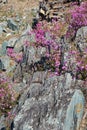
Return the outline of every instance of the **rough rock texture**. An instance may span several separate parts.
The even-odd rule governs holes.
[[[7,56],[2,56],[1,59],[2,65],[3,63],[3,67],[6,71],[7,69],[7,72],[13,71],[13,69],[14,69],[16,64],[14,60],[11,59]]]
[[[5,128],[5,125],[4,120],[5,122],[5,117],[3,115],[0,119],[0,130],[3,128]]]
[[[18,94],[19,92],[19,98],[16,105],[11,112],[12,116],[13,115],[15,114],[15,118],[12,120],[8,121],[10,125],[10,130],[79,130],[80,125],[81,126],[80,130],[87,130],[87,109],[85,113],[84,114],[85,98],[82,91],[81,90],[83,86],[83,81],[75,79],[74,80],[75,72],[75,64],[72,62],[76,60],[75,59],[72,55],[68,61],[67,57],[69,54],[69,50],[71,46],[65,40],[61,42],[61,38],[58,38],[58,43],[61,44],[61,48],[63,48],[61,51],[63,52],[61,58],[61,64],[63,64],[67,59],[68,65],[68,71],[63,74],[59,76],[54,76],[56,75],[51,76],[49,70],[47,69],[44,71],[39,71],[35,68],[32,69],[31,65],[31,63],[34,68],[34,63],[40,63],[41,58],[46,56],[46,49],[48,48],[42,47],[37,47],[30,45],[26,48],[26,42],[29,42],[31,44],[32,40],[35,44],[35,36],[29,34],[32,29],[30,25],[28,25],[24,31],[20,33],[22,33],[19,38],[15,37],[11,37],[9,41],[7,41],[3,42],[2,46],[0,46],[0,71],[4,69],[6,72],[3,71],[4,74],[0,75],[3,78],[10,72],[14,73],[13,80],[14,82],[11,81],[12,84],[14,89]],[[5,23],[0,23],[0,34],[6,33],[6,37],[8,37],[10,33],[12,35],[11,31],[12,32],[16,33],[17,29],[19,31],[22,18],[16,16],[16,21],[14,18],[10,19]],[[87,47],[86,42],[87,44],[87,27],[81,27],[77,32],[77,33],[75,41],[77,48],[81,51],[82,51]],[[7,56],[6,51],[6,46],[13,47],[16,54],[23,52],[23,61],[20,63],[16,63],[14,60]],[[7,127],[5,123],[6,119],[4,116],[0,117],[0,130],[5,130],[8,128]],[[59,16],[61,15],[61,11],[59,11],[59,10],[63,9],[61,5],[57,7],[57,12]],[[53,4],[53,8],[56,8],[56,0],[52,1],[54,0],[49,0]],[[51,39],[50,38],[49,34],[46,34],[46,38]],[[63,0],[57,0],[58,5],[60,3],[58,2],[63,2]],[[8,26],[11,32],[6,31],[7,27]],[[68,2],[73,0],[65,0],[65,2]],[[44,63],[42,63],[46,68],[45,63],[43,60]],[[62,16],[58,19],[62,19],[63,13]],[[23,16],[23,19],[25,19],[25,16]],[[84,124],[86,124],[84,128],[83,127]],[[2,4],[2,2],[4,0],[0,1]],[[19,82],[16,81],[19,80]]]
[[[10,19],[7,20],[7,24],[8,28],[12,29],[13,31],[18,30],[17,24],[16,24],[14,20],[10,18]]]
[[[24,59],[22,63],[17,65],[14,75],[14,80],[19,80],[17,79],[21,78],[21,84],[14,84],[14,89],[21,94],[20,98],[19,99],[18,104],[13,110],[12,114],[16,114],[14,121],[14,130],[79,130],[80,123],[82,119],[83,115],[84,107],[84,98],[83,94],[81,90],[83,83],[82,81],[73,79],[70,73],[69,72],[64,74],[65,75],[50,77],[48,70],[39,72],[34,72],[30,73],[29,66],[33,61],[33,63],[37,62],[42,58],[40,57],[45,56],[46,50],[46,48],[42,47],[38,47],[31,46],[27,47],[23,47],[24,41],[24,39],[31,40],[29,39],[34,40],[34,35],[33,37],[29,37],[29,34],[25,34],[18,39],[14,38],[10,39],[8,43],[4,43],[2,47],[4,48],[4,54],[6,54],[6,47],[7,45],[12,46],[14,46],[15,52],[20,53],[18,52],[23,51],[24,57]],[[8,72],[14,69],[16,65],[15,62],[11,61],[10,57],[6,56],[8,55],[3,55],[1,58],[1,64],[2,62],[4,66],[4,67],[7,71],[5,72]],[[69,45],[68,48],[66,43],[66,47],[63,51],[67,50],[64,54],[64,59],[65,61],[68,54]],[[4,128],[4,123],[1,119],[0,122],[0,128]],[[73,62],[73,56],[71,59],[72,59]],[[1,65],[1,70],[2,68],[2,64]]]
[[[0,0],[0,3],[3,3],[5,4],[9,1],[7,0]]]
[[[78,29],[76,36],[76,40],[75,38],[77,47],[81,53],[82,52],[87,48],[87,26],[83,27],[80,27],[82,28]]]
[[[19,101],[19,104],[17,108],[16,113],[18,109],[18,112],[14,120],[14,130],[77,130],[79,129],[79,125],[81,121],[83,114],[84,102],[84,98],[83,94],[79,88],[82,84],[82,81],[74,81],[69,73],[66,73],[65,75],[49,77],[47,72],[36,72],[34,74],[30,84],[24,92]],[[71,81],[67,81],[67,74],[70,80]],[[75,90],[74,88],[75,86]]]
[[[31,71],[32,68],[28,67],[33,63],[37,63],[36,62],[40,61],[41,57],[45,55],[46,51],[46,48],[45,47],[41,47],[37,48],[32,46],[28,47],[26,48],[25,46],[24,48],[24,56],[23,61],[20,67],[20,64],[18,64],[15,70],[14,76],[14,80],[20,77],[24,78],[26,81],[27,83],[29,79],[30,78],[25,77],[28,76],[30,73],[29,72],[33,73]],[[22,46],[18,47],[21,48],[21,47]]]

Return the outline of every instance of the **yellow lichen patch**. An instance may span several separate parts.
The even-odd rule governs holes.
[[[13,72],[10,72],[6,75],[11,78],[13,77]]]
[[[14,66],[15,63],[14,60],[11,60],[10,62],[10,66]]]
[[[80,113],[82,109],[82,107],[83,107],[81,103],[79,103],[78,105],[77,103],[75,110],[76,108],[76,113]]]

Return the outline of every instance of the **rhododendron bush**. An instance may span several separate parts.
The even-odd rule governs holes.
[[[9,79],[4,78],[0,78],[0,114],[4,113],[2,114],[8,114],[8,113],[13,107],[15,103],[17,94],[15,94],[17,93],[13,90],[12,85],[9,81]]]
[[[67,33],[67,37],[72,37],[73,34],[74,38],[77,31],[80,27],[85,26],[87,25],[87,2],[82,2],[80,6],[75,5],[73,9],[71,10],[69,10],[69,15],[70,13],[69,18],[71,14],[71,19],[68,18],[68,20],[71,20],[67,22],[69,22],[69,28]]]
[[[87,2],[82,3],[84,2],[82,2],[80,6],[75,6],[73,10],[69,11],[71,12],[71,25],[76,29],[77,29],[83,26],[87,25]]]
[[[46,22],[39,22],[37,25],[36,29],[33,30],[33,31],[35,34],[35,36],[37,44],[45,46],[43,45],[49,45],[50,43],[50,45],[54,44],[55,41],[57,41],[57,39],[66,33],[67,29],[67,23],[63,22],[61,22],[53,20],[51,24]]]
[[[47,51],[46,56],[50,58],[51,60],[52,66],[50,66],[54,68],[52,69],[51,67],[50,70],[55,70],[57,75],[59,70],[59,68],[58,70],[60,63],[60,51],[59,46],[60,46],[58,42],[58,36],[60,36],[60,31],[61,27],[65,24],[63,23],[61,23],[61,26],[59,22],[53,21],[52,25],[50,27],[46,25],[48,24],[46,23],[38,23],[36,29],[33,30],[33,32],[35,35],[36,41],[35,46],[43,46],[47,48]],[[56,34],[55,32],[56,30]]]
[[[62,35],[69,36],[67,37],[72,37],[72,32],[74,36],[75,35],[77,31],[80,27],[85,26],[87,25],[87,2],[83,2],[80,6],[75,5],[73,9],[69,11],[70,15],[69,16],[71,15],[71,18],[69,22],[68,20],[69,27],[67,32],[67,24],[64,22],[55,21],[53,20],[51,24],[52,25],[45,23],[47,22],[42,22],[38,23],[36,28],[34,29],[32,33],[34,33],[36,41],[34,45],[37,46],[43,46],[47,48],[47,51],[46,56],[50,58],[54,67],[54,69],[55,73],[59,75],[60,71],[68,71],[68,65],[67,60],[65,61],[64,62],[62,66],[61,63],[61,47],[62,49],[61,41],[59,40]],[[73,64],[77,64],[76,65],[75,71],[80,71],[83,76],[82,72],[83,71],[85,75],[87,67],[87,66],[85,62],[87,55],[87,53],[83,54],[82,58],[81,55],[77,47],[75,52],[72,50],[68,57],[67,56],[68,60],[73,56],[72,55],[75,57],[75,61],[70,65],[73,66]],[[79,63],[79,58],[81,61],[80,65]],[[84,77],[85,79],[86,75],[82,77]],[[76,53],[73,53],[74,52]]]

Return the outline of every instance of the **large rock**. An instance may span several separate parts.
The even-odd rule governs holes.
[[[0,130],[5,130],[6,125],[5,124],[5,117],[3,115],[0,119]]]
[[[26,48],[25,46],[24,49],[23,61],[21,65],[22,66],[18,65],[17,67],[14,74],[14,80],[18,79],[18,77],[22,77],[21,78],[23,77],[23,82],[27,82],[28,80],[28,78],[27,78],[29,74],[30,70],[31,72],[33,68],[31,67],[32,68],[28,67],[33,65],[30,64],[38,63],[36,62],[40,61],[41,57],[44,56],[45,56],[46,52],[46,48],[44,47],[40,47],[38,48],[33,46],[30,46]],[[21,46],[20,49],[21,51]]]
[[[85,51],[83,50],[87,48],[87,26],[84,27],[80,27],[82,28],[78,29],[76,36],[76,39],[75,39],[77,47],[79,50],[79,51],[83,52],[81,51]]]
[[[34,74],[30,84],[28,88],[28,85],[27,88],[24,93],[22,97],[20,98],[18,107],[21,107],[16,109],[19,110],[15,112],[17,112],[16,116],[14,120],[14,130],[77,130],[81,121],[83,114],[84,102],[84,98],[83,94],[79,89],[73,89],[74,85],[77,88],[78,88],[78,86],[82,84],[81,80],[79,84],[77,80],[77,84],[71,77],[70,80],[71,81],[66,82],[67,78],[64,75],[58,76],[49,77],[48,73],[46,72],[36,72]],[[67,77],[69,77],[69,75],[66,74]],[[69,86],[68,83],[72,84]],[[64,86],[68,85],[67,87]]]
[[[0,25],[0,36],[3,32],[3,29]]]
[[[17,25],[13,19],[10,18],[7,20],[7,24],[8,28],[9,28],[14,31],[18,30],[18,26]]]
[[[33,47],[29,47],[28,52],[28,64],[31,64],[33,60],[33,64],[34,63],[40,60],[41,56],[44,56],[46,53],[46,48],[44,47],[38,47],[40,48]]]
[[[0,36],[4,31],[6,33],[7,32],[5,28],[7,27],[7,22],[3,21],[4,22],[0,22]]]
[[[78,29],[76,36],[77,37],[81,36],[83,40],[84,38],[84,41],[86,37],[87,39],[87,26],[83,26],[85,27],[80,27],[82,28]]]
[[[72,98],[67,110],[66,118],[64,128],[63,130],[79,130],[80,124],[82,119],[84,108],[84,98],[83,94],[80,90],[76,90]]]
[[[6,53],[6,47],[8,46],[8,42],[6,41],[5,40],[2,44],[2,50],[1,50],[3,55],[7,54]]]
[[[15,61],[11,59],[9,59],[11,58],[6,55],[1,57],[1,61],[3,65],[5,70],[8,72],[13,71],[16,65]]]
[[[14,45],[14,49],[16,52],[20,52],[21,48],[24,46],[26,41],[34,43],[32,42],[35,42],[35,36],[34,35],[30,35],[28,34],[28,30],[26,30],[22,33],[24,34],[22,35],[15,41]]]

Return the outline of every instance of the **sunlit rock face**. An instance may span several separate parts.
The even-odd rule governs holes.
[[[20,107],[19,111],[16,116],[14,120],[14,130],[76,130],[78,129],[83,115],[84,103],[84,98],[83,93],[79,89],[82,85],[82,81],[76,81],[72,79],[71,74],[70,76],[67,72],[66,75],[56,76],[51,77],[45,72],[35,72],[33,76],[30,84],[27,88],[24,93],[21,97],[19,101],[19,105]],[[71,81],[67,81],[67,76],[70,80]],[[22,100],[23,98],[24,100],[24,101]],[[75,90],[74,88],[75,86]]]
[[[75,40],[76,44],[78,48],[81,52],[84,52],[87,47],[87,26],[83,26],[85,27],[80,27],[82,28],[78,29]]]

